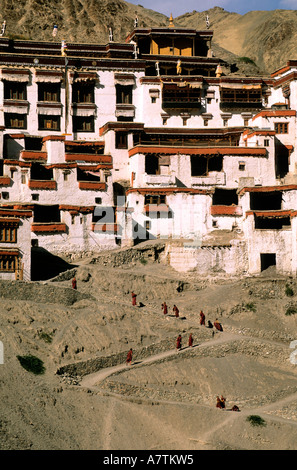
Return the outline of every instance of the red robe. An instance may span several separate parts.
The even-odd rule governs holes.
[[[201,310],[200,315],[200,325],[205,325],[205,316],[203,312]]]
[[[73,278],[72,281],[72,287],[73,289],[77,289],[77,283],[75,278]]]
[[[193,339],[192,334],[190,334],[189,339],[189,346],[190,348],[193,344]]]
[[[217,397],[217,401],[216,406],[217,407],[221,409],[222,408],[222,404],[220,399],[221,398]]]
[[[223,329],[220,323],[216,321],[214,323],[215,328],[220,331],[223,331]]]
[[[168,309],[166,303],[165,303],[163,304],[162,305],[163,313],[166,314],[168,313]]]
[[[179,311],[177,307],[175,305],[173,308],[174,313],[175,311],[175,316],[178,317],[179,317]]]
[[[131,363],[132,359],[132,353],[133,355],[132,350],[128,350],[130,351],[128,352],[126,361],[127,363]]]
[[[181,341],[182,339],[180,335],[177,337],[176,346],[176,348],[179,349],[181,348]]]
[[[132,305],[136,305],[136,299],[137,295],[136,294],[132,292]]]

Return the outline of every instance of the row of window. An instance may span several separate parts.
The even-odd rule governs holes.
[[[95,103],[95,88],[94,84],[81,84],[73,84],[72,89],[72,103]],[[43,102],[60,102],[60,97],[61,85],[58,83],[40,83],[38,86],[38,101]],[[4,81],[4,99],[17,100],[27,100],[27,87],[26,83],[12,82]],[[116,104],[132,104],[132,86],[128,85],[125,86],[121,85],[116,85]]]
[[[52,115],[38,115],[38,130],[50,130],[59,131],[61,130],[60,121],[60,116]],[[73,132],[94,132],[94,116],[73,116]],[[5,126],[6,128],[19,129],[27,129],[27,115],[23,114],[6,113],[4,114]]]

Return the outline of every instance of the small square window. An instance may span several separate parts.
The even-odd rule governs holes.
[[[213,220],[212,223],[212,227],[217,228],[215,227],[219,227],[218,226],[217,220]]]
[[[267,147],[269,146],[269,139],[264,139],[264,146]]]
[[[38,247],[38,239],[32,239],[31,242],[31,246],[34,247]]]
[[[33,194],[32,195],[32,200],[37,201],[39,201],[39,194],[35,193]]]
[[[240,171],[244,171],[245,169],[245,162],[239,162],[239,169]]]
[[[102,204],[102,198],[100,197],[96,197],[95,199],[95,203],[98,204]]]
[[[204,119],[204,126],[208,126],[208,119]]]
[[[149,221],[145,221],[145,228],[146,230],[150,230],[151,228],[151,222]]]
[[[151,103],[156,103],[156,97],[153,97],[152,95],[151,99]]]
[[[9,198],[9,193],[7,192],[2,192],[2,199],[8,200]]]

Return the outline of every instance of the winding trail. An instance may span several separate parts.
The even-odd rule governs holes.
[[[174,349],[159,353],[133,363],[129,366],[122,364],[114,366],[107,368],[101,369],[95,373],[89,374],[83,377],[80,383],[81,387],[94,388],[95,384],[116,373],[132,368],[134,369],[138,367],[174,356],[178,354],[182,354],[187,351],[187,353],[190,349],[189,347],[185,347],[178,351],[178,352]],[[231,340],[238,339],[243,339],[241,335],[230,333],[223,333],[225,334],[218,337],[201,343],[193,346],[193,349],[199,348],[207,346],[213,346],[227,342]]]
[[[99,384],[105,379],[119,372],[137,368],[169,358],[173,356],[180,355],[191,350],[206,348],[230,342],[236,340],[250,340],[257,341],[268,344],[284,344],[275,341],[239,334],[227,332],[216,333],[215,337],[195,345],[191,348],[185,347],[178,351],[174,349],[159,353],[133,363],[129,366],[122,364],[102,369],[94,373],[84,376],[80,383],[80,387],[87,388],[95,392],[100,390]],[[297,426],[297,420],[286,418],[269,413],[293,402],[297,402],[297,392],[276,401],[259,407],[249,408],[238,413],[234,412],[230,413],[226,413],[227,410],[223,410],[226,414],[226,418],[216,428],[211,431],[211,435],[217,430],[226,425],[228,421],[236,419],[240,416],[246,416],[261,413],[261,416],[265,416],[271,420]],[[115,397],[123,398],[123,396],[112,391],[110,394]],[[176,403],[172,401],[165,401],[157,400],[159,402]],[[199,404],[199,406],[208,406],[204,405]]]

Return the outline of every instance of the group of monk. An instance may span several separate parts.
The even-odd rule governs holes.
[[[222,396],[217,396],[216,403],[216,407],[220,409],[225,409],[226,405],[226,399]],[[208,319],[208,328],[214,328],[219,331],[223,331],[221,323],[217,319],[212,323]],[[181,350],[182,346],[182,337],[180,333],[176,340],[176,349],[177,351]],[[131,366],[132,362],[133,351],[131,347],[127,355],[126,364]],[[206,317],[203,311],[201,309],[200,314],[200,326],[206,326]],[[163,302],[161,306],[164,315],[168,315],[168,307],[166,303],[167,302]],[[131,297],[132,295],[132,305],[134,306],[138,305],[136,300],[137,296],[132,290]],[[174,303],[173,310],[174,314],[177,319],[179,316],[179,311],[178,307]],[[193,336],[190,332],[188,340],[188,347],[193,347]],[[240,411],[236,404],[230,409],[233,411]],[[72,284],[72,286],[75,290],[76,286],[76,281],[74,277]]]
[[[220,398],[218,395],[216,398],[216,407],[220,409],[225,409],[226,407],[226,398],[224,398],[221,394]],[[237,405],[233,405],[233,407],[229,410],[239,412],[240,410],[238,406]]]
[[[168,307],[166,303],[167,302],[163,302],[161,306],[162,310],[164,315],[167,315],[168,313]],[[179,316],[179,311],[178,307],[174,304],[173,309],[174,314],[177,319]]]
[[[181,349],[182,345],[182,338],[180,334],[179,334],[176,340],[176,349],[177,351]],[[188,347],[192,347],[193,345],[193,337],[192,333],[190,333],[188,341]]]
[[[213,324],[208,319],[208,328],[210,328],[214,327],[219,331],[223,331],[223,329],[221,323],[216,319]],[[200,314],[200,325],[205,326],[205,322],[206,318],[205,315],[201,309]]]

